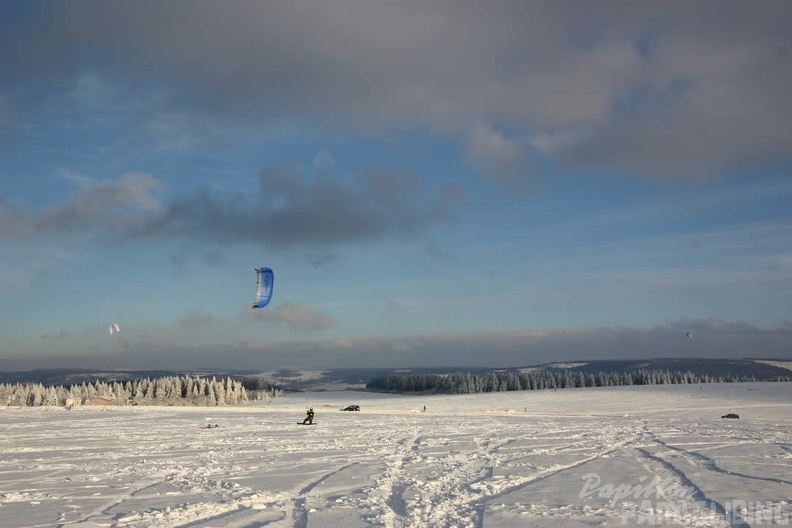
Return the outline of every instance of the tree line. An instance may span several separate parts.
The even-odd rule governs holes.
[[[14,384],[0,384],[0,402],[4,402],[8,406],[61,406],[86,404],[91,398],[100,397],[105,399],[112,405],[216,406],[240,404],[253,400],[268,399],[282,395],[281,391],[256,379],[243,381],[227,377],[219,379],[184,376],[169,376],[154,379],[146,378],[134,380],[105,382],[100,380],[71,385],[47,386],[40,383]]]
[[[441,375],[391,374],[374,378],[366,385],[367,389],[386,392],[460,394],[529,390],[640,385],[686,384],[759,381],[753,376],[725,375],[716,376],[695,374],[689,371],[658,371],[642,369],[630,372],[599,372],[595,373],[571,370],[559,371],[536,370],[527,372],[509,371],[496,371],[481,373],[459,372]],[[792,377],[778,377],[768,381],[792,381]]]

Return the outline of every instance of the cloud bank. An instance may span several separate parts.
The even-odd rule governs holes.
[[[207,368],[260,369],[287,366],[309,366],[317,368],[366,367],[458,367],[471,366],[497,368],[522,367],[558,361],[581,361],[601,359],[631,359],[669,357],[723,358],[762,358],[791,359],[788,346],[792,338],[792,321],[787,321],[773,328],[760,328],[743,322],[714,319],[690,319],[648,328],[596,328],[577,330],[527,330],[481,333],[447,333],[396,337],[382,336],[291,342],[240,341],[219,346],[175,347],[149,340],[137,341],[128,337],[124,349],[134,348],[135,354],[86,356],[80,355],[4,359],[0,369],[19,369],[32,368],[44,361],[51,367],[149,368]],[[304,325],[304,330],[315,330],[332,322],[302,305],[288,305],[275,316],[275,320],[291,325]],[[685,335],[693,331],[692,340]]]
[[[327,314],[321,312],[303,303],[287,302],[282,302],[272,309],[267,311],[256,311],[253,316],[271,324],[284,324],[301,334],[311,333],[330,328],[333,326],[333,319]]]
[[[575,1],[499,2],[449,1],[393,3],[382,0],[316,0],[294,3],[184,1],[119,3],[82,0],[69,2],[32,1],[33,7],[12,9],[0,29],[0,127],[8,133],[48,87],[93,73],[122,91],[158,90],[160,100],[182,115],[196,114],[294,120],[345,133],[387,133],[424,128],[459,140],[473,160],[493,162],[495,168],[544,151],[535,149],[531,137],[567,137],[577,141],[557,144],[552,156],[571,166],[611,166],[654,177],[694,176],[732,164],[788,159],[792,144],[792,105],[787,104],[792,81],[792,35],[792,6],[784,0],[769,0],[751,4],[736,0],[719,1],[638,3],[621,0],[605,0],[584,11]]]
[[[275,248],[310,247],[331,247],[338,244],[374,240],[390,236],[419,233],[437,224],[450,221],[457,207],[464,199],[464,190],[449,183],[435,192],[428,189],[415,174],[399,170],[377,169],[366,171],[351,185],[325,174],[310,174],[296,166],[267,168],[261,171],[258,192],[250,196],[228,196],[206,189],[168,200],[158,196],[165,186],[149,174],[137,173],[123,175],[117,179],[83,184],[65,203],[38,210],[14,206],[0,202],[0,238],[11,239],[34,235],[86,235],[109,234],[127,240],[200,240],[222,245],[253,243]],[[326,254],[316,258],[317,264],[333,259]]]

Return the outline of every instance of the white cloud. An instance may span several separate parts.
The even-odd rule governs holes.
[[[90,177],[69,170],[69,169],[62,167],[57,167],[55,170],[56,175],[79,188],[82,189],[88,188],[96,184],[96,180]]]
[[[314,166],[319,167],[327,167],[333,165],[335,160],[331,154],[327,150],[321,149],[316,155],[313,162]]]
[[[34,231],[41,233],[57,232],[62,233],[89,231],[106,228],[125,228],[141,217],[140,213],[149,214],[161,210],[161,203],[153,193],[164,188],[163,184],[147,173],[128,173],[117,179],[101,180],[77,192],[68,203],[46,209],[35,218]]]
[[[585,137],[584,132],[550,131],[545,130],[534,133],[527,140],[528,144],[542,154],[552,156],[562,152],[576,143]]]
[[[475,161],[506,167],[515,163],[521,155],[521,148],[517,140],[512,139],[508,139],[500,132],[485,124],[479,124],[473,128],[470,134],[468,145],[468,157]]]
[[[311,333],[327,329],[333,327],[333,319],[328,315],[316,310],[307,304],[291,302],[284,302],[272,308],[266,308],[253,312],[254,317],[258,318],[270,323],[281,324],[285,324],[294,330],[300,333]]]

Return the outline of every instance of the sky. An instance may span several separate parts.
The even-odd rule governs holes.
[[[416,366],[523,366],[558,360],[652,357],[792,357],[792,4],[784,0],[699,2],[459,1],[309,0],[298,2],[56,2],[11,0],[0,10],[0,371],[34,368],[224,368]],[[252,309],[256,268],[264,265],[275,270],[274,300],[264,309]],[[122,328],[116,336],[106,330],[114,322]]]

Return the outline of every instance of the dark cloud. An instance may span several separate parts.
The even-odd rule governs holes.
[[[792,88],[792,41],[783,42],[747,43],[722,50],[710,49],[711,43],[700,42],[696,53],[668,44],[668,49],[660,49],[654,58],[666,72],[658,73],[652,101],[623,112],[562,154],[562,159],[578,166],[621,166],[653,176],[688,175],[699,177],[709,169],[761,163],[769,159],[790,161],[789,149],[792,144],[792,105],[779,104],[784,94]]]
[[[58,339],[70,337],[72,333],[66,330],[62,329],[55,334],[47,333],[40,336],[43,340],[53,339]]]
[[[100,233],[124,233],[140,222],[145,222],[147,218],[158,213],[160,206],[157,191],[164,189],[164,185],[149,174],[141,173],[130,173],[115,179],[94,181],[79,179],[78,189],[68,197],[65,203],[39,210],[11,205],[0,200],[0,240],[36,236],[59,235],[94,235]]]
[[[104,352],[96,357],[81,356],[6,358],[0,368],[11,369],[31,368],[45,363],[53,368],[60,366],[108,368],[221,368],[258,369],[279,366],[299,366],[312,368],[347,367],[400,367],[443,366],[520,367],[560,361],[581,361],[603,359],[628,359],[678,357],[713,358],[770,358],[790,360],[789,344],[792,340],[792,324],[788,321],[774,328],[760,328],[744,322],[713,319],[688,319],[649,328],[597,328],[584,330],[512,331],[481,333],[453,333],[396,337],[367,337],[294,342],[272,342],[250,341],[230,343],[223,346],[175,347],[150,341],[126,341],[124,356],[112,356]],[[306,324],[306,329],[318,326],[313,309],[295,303],[277,315],[286,324]],[[686,336],[688,330],[694,333],[693,340]]]
[[[209,242],[217,246],[201,249],[204,260],[212,265],[222,262],[225,255],[216,247],[240,243],[254,243],[276,248],[308,246],[327,248],[342,243],[372,240],[394,235],[418,233],[436,224],[449,221],[466,194],[461,188],[449,184],[432,193],[418,176],[407,171],[377,169],[365,173],[348,185],[324,170],[321,174],[309,173],[296,166],[267,168],[261,172],[258,189],[248,197],[225,195],[205,189],[164,202],[157,194],[165,186],[148,174],[127,174],[117,179],[81,183],[80,188],[63,203],[38,211],[0,203],[0,237],[9,239],[33,235],[81,235],[112,234],[116,240],[151,239]],[[328,264],[338,257],[326,251],[311,258],[314,265]],[[187,257],[178,254],[174,259],[175,266],[183,266]]]
[[[338,262],[340,258],[338,254],[332,253],[321,253],[317,254],[313,254],[307,255],[305,257],[306,262],[313,267],[321,267],[329,265]]]
[[[788,94],[792,86],[791,49],[792,4],[785,0],[669,2],[638,3],[625,0],[602,0],[595,9],[582,9],[577,1],[498,2],[450,1],[393,3],[382,0],[312,0],[296,3],[183,1],[126,3],[79,0],[68,2],[37,1],[13,4],[0,30],[0,90],[7,102],[0,109],[0,129],[17,106],[26,104],[37,93],[87,73],[99,75],[119,89],[133,93],[154,86],[173,110],[271,119],[292,118],[335,129],[374,131],[430,129],[454,136],[469,147],[468,157],[508,167],[528,154],[539,137],[583,138],[577,147],[566,145],[554,154],[575,165],[661,166],[668,171],[683,172],[784,157],[792,147]]]
[[[214,323],[217,319],[211,314],[190,310],[179,321],[180,326],[195,328],[205,327]]]
[[[480,333],[462,333],[393,337],[375,337],[340,339],[298,343],[270,343],[248,342],[234,344],[235,353],[242,355],[258,350],[267,359],[271,355],[281,361],[290,356],[298,364],[320,367],[338,366],[463,366],[512,367],[527,366],[556,361],[580,361],[600,359],[626,359],[672,357],[724,358],[790,358],[788,344],[792,338],[792,327],[788,324],[770,329],[759,328],[743,322],[729,322],[716,319],[703,320],[698,319],[679,321],[646,329],[632,328],[600,328],[583,330],[524,331]],[[688,330],[694,333],[693,340],[686,337]]]
[[[356,186],[346,184],[325,174],[308,174],[298,167],[277,167],[262,170],[258,192],[249,199],[227,198],[205,191],[173,200],[162,211],[150,216],[148,221],[132,230],[135,237],[172,239],[173,238],[202,239],[221,244],[240,242],[260,243],[272,247],[321,246],[375,239],[385,236],[418,232],[440,222],[448,221],[462,197],[461,190],[451,186],[444,187],[436,196],[430,196],[418,177],[407,172],[391,171],[376,171],[363,175]]]
[[[33,212],[20,207],[15,206],[9,203],[0,196],[0,238],[14,238],[27,235],[31,233],[33,229],[34,216]]]
[[[253,313],[255,317],[269,323],[280,324],[285,324],[300,333],[310,333],[330,328],[333,326],[333,321],[330,316],[314,309],[308,305],[302,303],[288,302],[284,302],[271,309],[255,311]]]
[[[149,174],[131,173],[114,180],[101,180],[80,189],[66,204],[45,210],[34,221],[34,231],[38,234],[84,232],[93,231],[99,227],[103,229],[123,229],[143,215],[155,213],[159,208],[159,203],[154,196],[155,192],[165,187]]]

